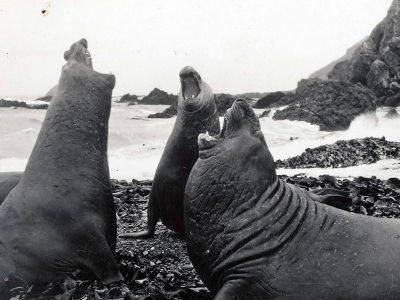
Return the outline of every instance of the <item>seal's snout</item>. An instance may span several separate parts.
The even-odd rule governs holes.
[[[205,134],[200,134],[198,137],[198,141],[199,149],[200,151],[212,148],[213,147],[217,144],[219,138],[211,136],[207,133]]]
[[[86,39],[82,38],[82,39],[75,43],[71,45],[70,49],[64,52],[64,58],[66,61],[70,61],[72,59],[79,62],[83,63],[93,69],[92,58],[90,53],[87,48],[88,48],[88,43]]]

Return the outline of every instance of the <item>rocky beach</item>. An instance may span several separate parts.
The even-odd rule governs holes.
[[[297,86],[292,90],[263,91],[233,94],[218,90],[208,98],[215,100],[214,115],[221,125],[229,121],[223,116],[237,98],[241,98],[251,105],[259,119],[259,127],[249,135],[261,132],[273,157],[271,164],[282,181],[321,196],[324,204],[346,211],[374,218],[400,218],[400,0],[393,0],[385,18],[364,38],[349,48],[343,56],[315,71],[307,78],[298,78]],[[7,299],[0,294],[0,300],[40,300],[45,299],[68,300],[104,300],[108,299],[165,300],[213,299],[214,295],[210,292],[197,274],[189,258],[185,241],[158,221],[154,238],[117,239],[115,255],[116,263],[126,282],[114,282],[106,286],[81,270],[73,272],[65,281],[31,285],[6,276],[4,282],[17,280]],[[106,136],[108,143],[104,146],[110,175],[113,198],[116,210],[117,234],[147,230],[149,197],[157,167],[177,118],[179,97],[156,86],[146,95],[139,94],[133,89],[112,97],[111,110]],[[24,172],[43,123],[47,109],[57,91],[57,84],[41,97],[0,97],[0,172]],[[88,60],[91,65],[91,55],[85,51]],[[246,115],[246,111],[238,112],[231,113]],[[383,296],[392,291],[382,291]],[[197,94],[201,91],[197,83]]]

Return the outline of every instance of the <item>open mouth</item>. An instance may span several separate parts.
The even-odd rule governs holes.
[[[194,77],[193,73],[190,74],[181,78],[182,95],[185,100],[187,100],[197,98],[200,92],[200,89],[199,84],[197,78]]]

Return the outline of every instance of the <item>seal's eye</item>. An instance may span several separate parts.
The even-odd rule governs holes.
[[[259,136],[259,132],[260,133],[257,129],[256,131],[253,131],[253,135],[255,136]]]

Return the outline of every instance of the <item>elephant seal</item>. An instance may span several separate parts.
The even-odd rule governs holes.
[[[181,70],[179,74],[181,85],[178,101],[178,111],[176,121],[163,153],[155,174],[149,198],[148,209],[148,230],[136,233],[126,233],[119,236],[122,237],[150,237],[154,235],[156,223],[161,218],[163,224],[168,228],[176,232],[180,235],[184,235],[185,231],[183,212],[183,201],[185,186],[190,172],[198,157],[198,149],[197,138],[200,133],[208,131],[212,135],[219,135],[220,128],[217,109],[213,92],[206,82],[204,82],[198,72],[190,66],[186,66]]]
[[[83,39],[71,45],[70,50],[65,52],[66,65],[63,66],[58,88],[48,109],[36,142],[32,151],[22,178],[15,188],[10,192],[0,207],[0,294],[5,293],[10,287],[11,282],[20,281],[27,283],[42,283],[62,280],[78,269],[89,272],[106,284],[124,280],[119,270],[113,255],[116,243],[116,217],[109,177],[107,154],[108,121],[110,113],[112,91],[115,84],[115,76],[98,73],[92,69],[90,55],[87,49],[87,41]]]
[[[217,299],[398,299],[400,291],[400,220],[377,218],[351,213],[314,201],[315,195],[277,179],[274,162],[260,129],[259,121],[246,100],[236,100],[225,116],[224,126],[219,139],[199,135],[199,158],[192,170],[186,186],[184,204],[186,228],[186,237],[189,256],[200,277]]]
[[[23,172],[0,172],[0,206],[3,201],[4,201],[6,197],[9,193],[18,183],[22,177],[23,176]]]

